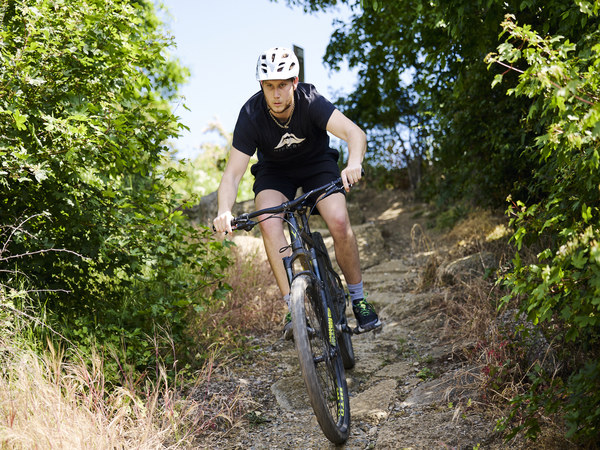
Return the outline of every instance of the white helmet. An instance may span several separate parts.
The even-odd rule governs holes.
[[[299,62],[294,52],[286,48],[280,47],[274,47],[263,52],[258,58],[256,72],[256,77],[258,81],[269,80],[287,79],[297,77],[299,73]]]

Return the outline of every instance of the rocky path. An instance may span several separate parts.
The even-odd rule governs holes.
[[[357,359],[356,367],[347,373],[351,402],[351,434],[344,448],[361,449],[502,448],[502,442],[494,431],[494,425],[476,406],[476,368],[468,367],[463,359],[461,345],[447,338],[446,318],[441,310],[432,306],[444,294],[440,291],[417,290],[432,246],[418,232],[421,213],[416,205],[407,209],[407,203],[392,197],[378,200],[382,206],[363,213],[363,224],[355,227],[364,262],[363,277],[370,301],[375,304],[384,323],[383,331],[355,336],[353,342]],[[284,342],[278,334],[259,339],[250,363],[240,363],[231,367],[227,376],[236,381],[253,406],[246,419],[235,426],[224,435],[214,436],[209,445],[213,448],[265,449],[269,448],[296,449],[324,449],[336,447],[323,436],[308,402],[292,342]]]

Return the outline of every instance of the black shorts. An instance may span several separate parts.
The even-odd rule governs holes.
[[[252,167],[251,171],[255,178],[253,189],[255,196],[263,190],[272,189],[282,193],[289,200],[295,199],[298,188],[302,188],[304,192],[317,188],[337,179],[340,175],[340,171],[336,161],[332,159],[327,159],[316,163],[308,164],[290,169],[283,169],[276,167],[260,164],[256,164]]]

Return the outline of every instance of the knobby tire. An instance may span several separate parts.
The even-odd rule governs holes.
[[[350,409],[348,391],[342,359],[339,351],[332,346],[330,340],[336,340],[335,331],[330,329],[332,321],[327,320],[327,311],[322,311],[323,306],[311,277],[305,273],[295,278],[291,287],[291,297],[290,301],[295,345],[297,350],[302,374],[311,404],[320,426],[326,437],[335,444],[342,444],[348,439],[350,420]]]
[[[346,305],[343,286],[340,279],[333,270],[322,236],[318,231],[311,233],[317,253],[317,259],[321,275],[325,283],[325,288],[329,297],[330,304],[334,305],[335,310],[334,317],[335,322],[338,323],[341,316],[343,323],[347,325],[346,312]],[[345,369],[349,370],[355,367],[355,357],[350,333],[346,332],[338,333],[340,351]]]

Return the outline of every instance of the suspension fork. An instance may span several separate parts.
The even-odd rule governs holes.
[[[293,264],[299,258],[304,271],[312,269],[319,281],[323,279],[317,263],[316,249],[311,245],[308,251],[304,248],[301,234],[307,234],[305,230],[309,230],[308,218],[305,214],[301,214],[302,226],[300,226],[296,215],[291,212],[286,212],[286,221],[291,239],[291,243],[292,255],[282,258],[290,286],[293,280],[294,276]]]
[[[285,220],[288,225],[288,228],[290,235],[292,254],[282,258],[290,287],[294,277],[294,261],[299,260],[304,270],[308,270],[308,265],[309,259],[304,248],[303,247],[300,232],[299,222],[293,212],[285,212]]]

